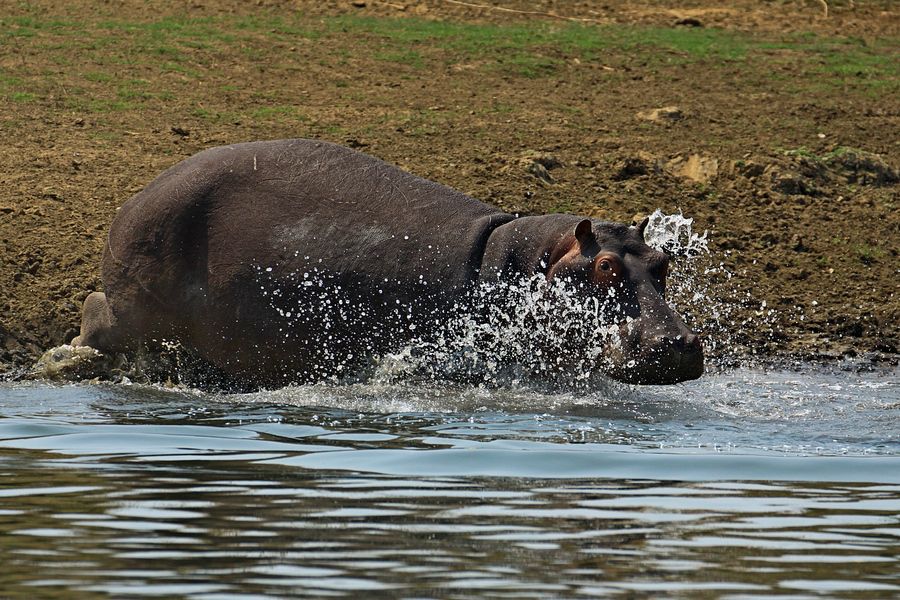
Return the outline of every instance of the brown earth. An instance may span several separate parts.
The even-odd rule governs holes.
[[[733,343],[769,356],[864,355],[867,359],[895,361],[900,341],[900,214],[898,210],[900,127],[897,78],[873,83],[867,66],[854,73],[810,75],[810,63],[799,50],[765,44],[738,60],[674,49],[606,48],[587,58],[549,46],[524,59],[429,44],[428,38],[386,42],[380,23],[393,20],[521,26],[647,27],[657,31],[689,27],[731,32],[753,42],[790,39],[851,40],[870,58],[897,56],[900,18],[891,1],[830,2],[827,18],[821,2],[736,0],[724,7],[710,0],[592,2],[508,1],[490,3],[514,12],[441,1],[349,2],[202,0],[193,3],[120,1],[5,3],[2,9],[0,193],[0,373],[15,374],[47,348],[70,340],[77,332],[80,304],[89,291],[102,288],[98,269],[105,233],[119,206],[165,168],[205,147],[255,139],[314,137],[349,145],[516,213],[566,211],[625,222],[659,208],[693,217],[698,230],[709,229],[713,261],[735,275],[712,286],[728,309]],[[192,41],[170,22],[187,16],[202,23],[235,23],[234,36]],[[317,36],[283,23],[320,28]],[[340,21],[344,17],[374,16],[375,21]],[[109,26],[110,21],[161,26]],[[180,38],[167,46],[167,26]]]

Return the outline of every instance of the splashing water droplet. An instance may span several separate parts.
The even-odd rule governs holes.
[[[684,217],[682,213],[667,215],[657,208],[650,216],[644,235],[646,243],[650,246],[674,256],[681,256],[692,257],[708,253],[707,231],[700,235],[692,231],[693,219]]]

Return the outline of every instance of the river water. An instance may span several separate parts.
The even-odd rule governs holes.
[[[5,383],[0,391],[0,598],[119,598],[128,597],[249,598],[313,597],[458,598],[698,597],[705,598],[888,598],[900,595],[900,369],[868,371],[803,365],[789,369],[739,369],[671,387],[632,387],[614,384],[576,393],[533,388],[411,383],[306,386],[244,395],[222,395],[137,385]]]

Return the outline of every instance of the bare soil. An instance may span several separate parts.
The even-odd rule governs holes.
[[[0,372],[12,377],[46,350],[77,335],[80,306],[88,292],[102,288],[98,269],[105,236],[118,207],[168,166],[209,146],[259,139],[311,137],[349,145],[510,211],[525,214],[565,211],[625,222],[659,208],[695,218],[695,228],[708,229],[714,258],[735,276],[716,288],[731,308],[735,337],[745,350],[771,356],[860,356],[873,361],[896,361],[900,338],[900,172],[900,108],[896,68],[882,66],[899,52],[900,15],[891,1],[830,2],[827,18],[819,1],[679,0],[450,2],[405,0],[352,2],[201,0],[197,2],[39,2],[0,8],[0,131]],[[439,29],[435,24],[470,26],[494,36],[532,31],[629,32],[636,38],[582,52],[576,43],[480,42],[460,29]],[[704,41],[686,30],[711,33],[711,49],[677,45]],[[642,45],[642,31],[660,41]]]

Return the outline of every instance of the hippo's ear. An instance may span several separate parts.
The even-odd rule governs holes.
[[[591,242],[592,236],[592,225],[590,219],[585,219],[577,223],[579,224],[575,227],[574,234],[576,239],[582,246],[586,246]]]
[[[649,217],[645,217],[637,226],[637,230],[639,235],[643,240],[645,230],[649,222]]]

